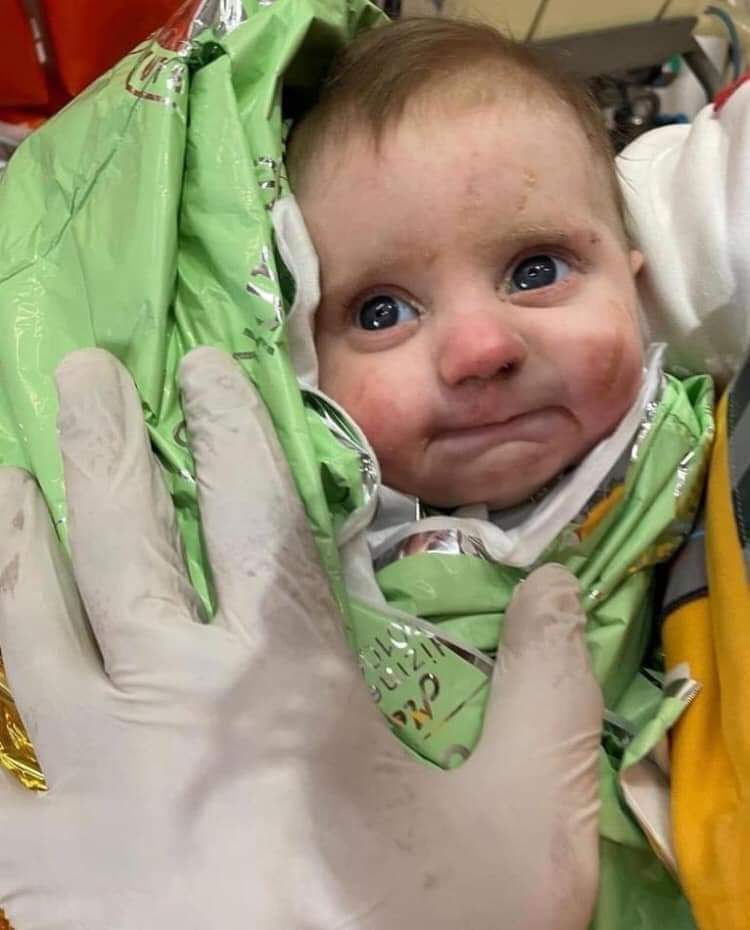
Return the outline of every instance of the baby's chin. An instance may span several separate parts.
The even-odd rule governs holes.
[[[598,432],[584,436],[576,421],[570,429],[566,420],[564,429],[551,429],[539,436],[495,444],[474,454],[457,455],[451,447],[449,455],[437,444],[428,445],[419,455],[379,455],[384,484],[396,490],[417,497],[426,505],[442,510],[450,510],[469,505],[484,505],[493,511],[505,510],[541,496],[581,462],[602,437]]]
[[[482,470],[468,467],[465,474],[453,472],[445,482],[417,480],[408,488],[394,483],[389,485],[419,498],[424,504],[442,510],[452,510],[462,506],[485,504],[490,511],[506,510],[541,497],[550,490],[584,458],[588,448],[575,450],[575,454],[550,456],[549,461],[526,460],[514,467],[503,470],[492,469],[491,473],[482,474]]]

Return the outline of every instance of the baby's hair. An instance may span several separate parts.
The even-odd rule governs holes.
[[[533,105],[562,105],[579,124],[605,170],[619,217],[624,221],[623,200],[615,172],[613,150],[597,104],[581,81],[560,71],[533,50],[502,35],[495,28],[479,23],[431,17],[403,19],[359,34],[334,61],[317,102],[292,130],[287,151],[287,168],[293,189],[301,189],[309,166],[315,162],[327,144],[340,144],[352,130],[369,132],[376,148],[387,131],[397,125],[408,109],[442,100],[448,105],[476,105],[527,100]]]

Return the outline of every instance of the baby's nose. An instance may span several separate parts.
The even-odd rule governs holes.
[[[528,355],[527,345],[518,329],[500,308],[495,303],[491,308],[456,314],[450,325],[446,326],[442,334],[438,367],[441,378],[445,384],[452,387],[469,380],[488,380],[498,377],[510,377],[521,368]]]

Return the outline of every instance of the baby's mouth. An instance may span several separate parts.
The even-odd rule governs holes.
[[[465,456],[480,453],[488,448],[514,442],[543,443],[549,440],[554,429],[566,415],[561,407],[548,406],[520,413],[504,419],[487,420],[479,422],[468,420],[463,423],[457,421],[437,430],[433,435],[431,444],[445,454]]]

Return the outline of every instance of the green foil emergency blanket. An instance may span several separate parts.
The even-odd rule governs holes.
[[[537,561],[563,563],[579,577],[588,618],[587,636],[596,675],[602,685],[607,709],[600,763],[602,783],[601,851],[602,889],[594,926],[599,930],[635,927],[692,928],[688,905],[654,854],[666,859],[660,835],[645,836],[628,809],[620,779],[637,770],[636,781],[656,789],[667,783],[657,764],[665,736],[695,694],[695,683],[680,677],[665,680],[657,632],[653,628],[654,568],[674,553],[691,527],[702,491],[713,432],[713,389],[709,378],[699,375],[683,382],[666,375],[658,401],[650,403],[625,462],[619,462],[576,520],[563,530]],[[377,582],[390,607],[401,615],[385,616],[353,599],[351,607],[355,638],[365,676],[381,709],[388,715],[404,742],[420,755],[445,768],[467,759],[478,738],[492,668],[486,653],[493,655],[501,638],[503,617],[513,589],[528,572],[492,562],[475,541],[473,554],[460,551],[448,532],[418,532],[404,541],[397,556],[377,572]]]
[[[332,54],[358,30],[378,24],[383,14],[362,0],[191,0],[157,37],[145,43],[29,139],[15,154],[0,185],[0,462],[28,468],[38,479],[62,539],[66,540],[64,490],[55,427],[57,407],[51,372],[67,352],[96,344],[116,354],[131,371],[140,392],[147,424],[175,504],[191,577],[210,617],[211,583],[201,548],[194,478],[176,386],[175,368],[187,350],[203,343],[227,349],[242,363],[267,403],[307,510],[313,533],[371,689],[400,738],[427,761],[450,767],[466,757],[477,740],[489,674],[510,590],[525,571],[505,568],[478,555],[418,553],[384,564],[376,573],[385,606],[348,597],[338,548],[352,519],[373,501],[372,475],[346,421],[311,392],[303,396],[288,357],[284,316],[293,298],[293,283],[276,256],[269,210],[286,189],[282,162],[284,121],[313,99]],[[650,411],[626,475],[559,537],[544,556],[570,566],[581,580],[589,611],[589,640],[609,710],[602,753],[602,881],[595,930],[690,930],[694,925],[681,893],[624,804],[617,771],[646,761],[685,704],[681,688],[660,690],[649,603],[653,564],[670,556],[689,524],[701,487],[710,432],[711,389],[703,378],[681,384],[668,378],[659,403]],[[31,788],[44,782],[6,688],[0,665],[0,761]]]

